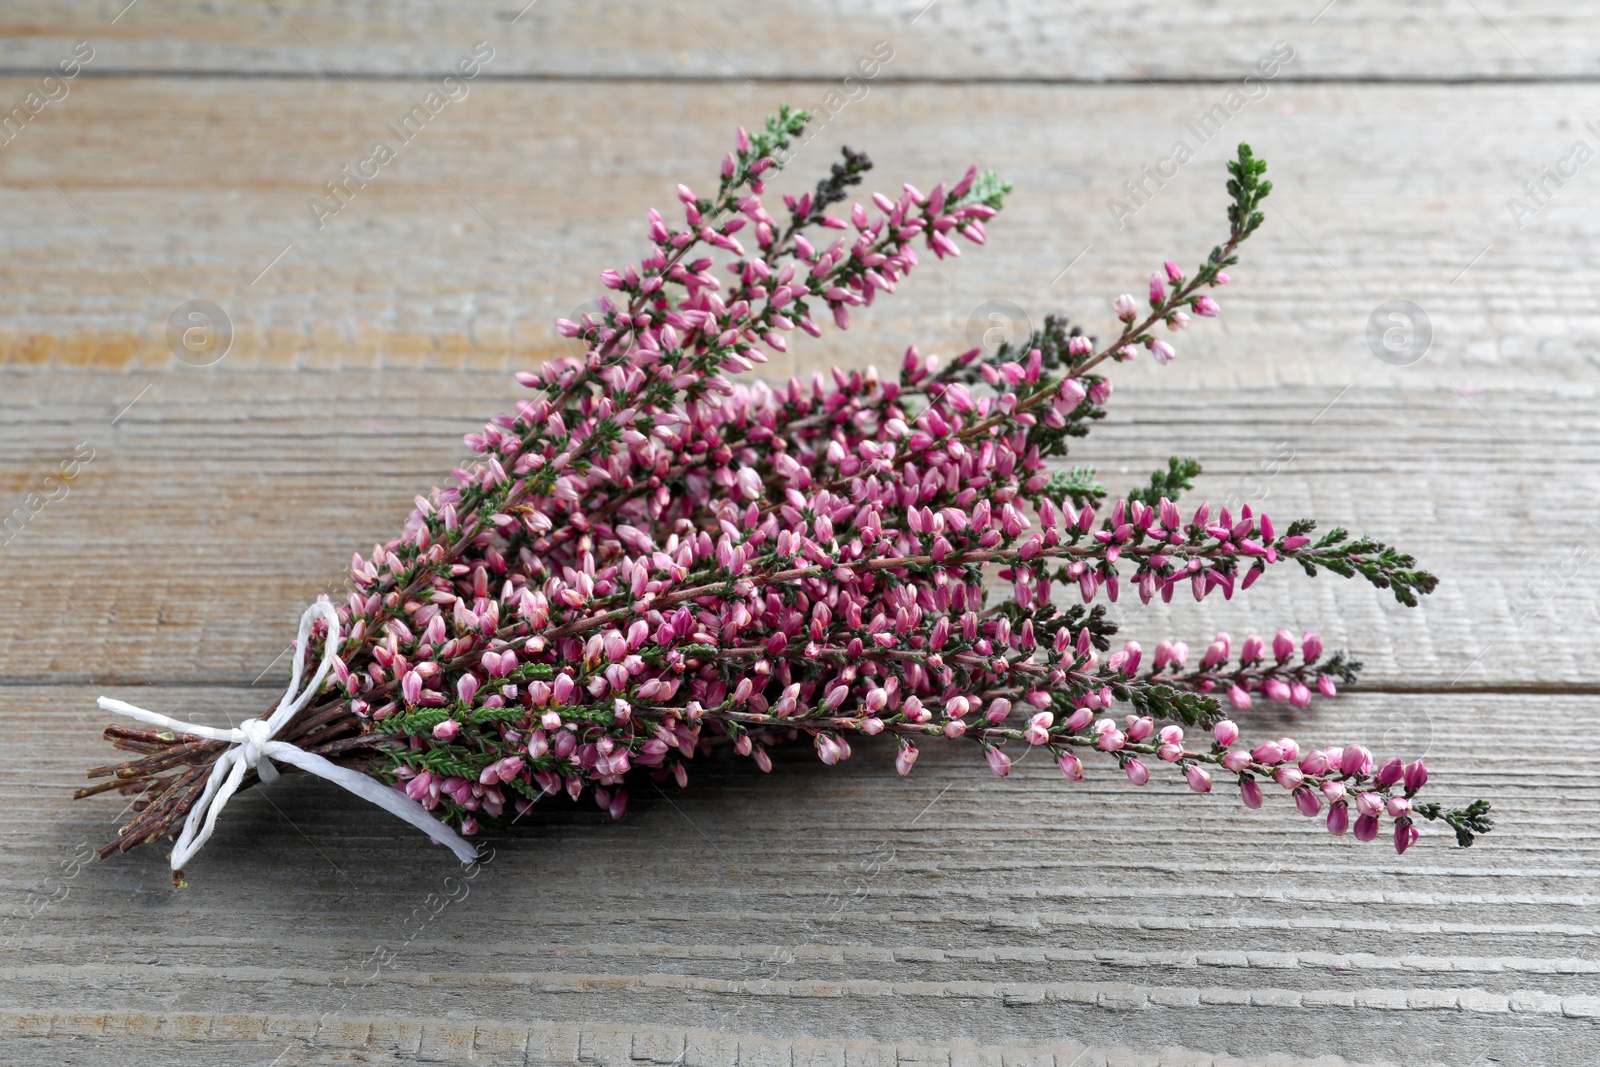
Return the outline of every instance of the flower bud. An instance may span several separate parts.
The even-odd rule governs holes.
[[[1406,766],[1404,776],[1405,789],[1407,793],[1415,793],[1425,785],[1428,779],[1427,768],[1421,759]]]
[[[1314,817],[1320,813],[1322,805],[1321,799],[1315,791],[1309,788],[1302,787],[1296,790],[1294,794],[1297,808],[1301,814],[1307,817]]]
[[[915,746],[907,744],[900,747],[896,755],[895,764],[898,773],[902,776],[909,775],[918,756],[918,751]]]
[[[1395,757],[1385,763],[1378,771],[1375,777],[1375,781],[1380,788],[1387,788],[1402,780],[1404,776],[1404,763],[1399,757]]]
[[[1225,748],[1230,746],[1237,741],[1239,734],[1237,725],[1230,720],[1224,719],[1216,723],[1212,729],[1213,736],[1217,744]]]
[[[1137,757],[1128,760],[1124,768],[1126,774],[1130,782],[1137,787],[1147,784],[1150,775],[1147,767]]]

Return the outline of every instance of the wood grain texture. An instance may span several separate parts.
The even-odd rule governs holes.
[[[192,71],[358,78],[444,72],[476,40],[492,41],[499,55],[492,76],[841,79],[882,39],[895,49],[888,78],[1107,81],[1239,79],[1280,39],[1297,49],[1290,77],[1375,80],[1592,79],[1600,68],[1589,42],[1599,10],[1593,0],[1562,4],[1459,3],[1439,0],[1397,5],[1375,0],[1252,0],[1224,5],[1192,0],[1171,3],[1035,0],[769,0],[755,5],[732,0],[616,0],[601,5],[577,0],[386,0],[382,2],[203,0],[134,4],[112,22],[129,0],[13,0],[0,18],[0,58],[11,68],[50,67],[80,39],[97,45],[96,65],[120,71]]]
[[[1523,185],[1596,134],[1594,5],[1142,3],[945,0],[396,3],[17,2],[0,11],[0,119],[81,39],[96,49],[83,75],[0,149],[0,522],[81,444],[94,452],[62,495],[0,538],[0,843],[0,1036],[7,1064],[442,1063],[757,1065],[1586,1064],[1599,1061],[1600,778],[1586,763],[1550,761],[1545,740],[1597,728],[1591,638],[1600,622],[1596,411],[1600,221],[1587,166],[1534,203]],[[638,793],[621,824],[588,807],[543,805],[505,838],[461,899],[423,922],[455,867],[380,812],[302,775],[235,801],[181,894],[170,891],[158,849],[78,867],[71,858],[115,833],[117,800],[68,801],[85,767],[103,761],[101,692],[218,724],[261,712],[282,684],[280,655],[307,598],[340,588],[351,550],[389,536],[413,496],[463,457],[460,437],[516,395],[509,373],[563,351],[549,324],[593,297],[597,272],[639,254],[646,206],[670,204],[675,181],[705,182],[731,131],[786,101],[814,107],[879,40],[895,54],[773,185],[809,186],[841,142],[871,150],[879,188],[932,183],[977,159],[1018,184],[988,246],[919,271],[894,297],[773,365],[774,375],[895,361],[907,343],[954,354],[991,300],[1109,323],[1109,302],[1166,257],[1196,261],[1219,230],[1222,160],[1240,138],[1272,161],[1272,214],[1223,297],[1224,317],[1180,335],[1178,363],[1122,368],[1108,423],[1075,454],[1122,489],[1176,451],[1207,462],[1201,493],[1339,521],[1415,551],[1443,582],[1416,612],[1352,583],[1280,574],[1236,599],[1119,613],[1140,640],[1313,626],[1369,664],[1365,686],[1302,714],[1253,712],[1250,729],[1427,757],[1442,798],[1494,800],[1499,829],[1468,851],[1431,834],[1407,857],[1330,838],[1278,799],[1256,814],[1164,781],[1136,791],[1103,770],[1079,787],[1029,759],[1002,782],[961,750],[930,750],[904,781],[871,744],[840,769],[786,753],[772,776],[712,760],[682,793]],[[308,205],[480,39],[496,49],[482,76],[321,227]],[[203,369],[176,359],[165,336],[174,308],[198,298],[223,306],[235,333],[226,359]],[[1418,302],[1434,334],[1425,358],[1401,368],[1377,360],[1365,334],[1380,303]],[[1191,128],[1278,39],[1296,51],[1267,91],[1202,140]],[[1119,225],[1110,203],[1182,139],[1196,155]]]
[[[933,748],[908,780],[887,773],[888,748],[869,744],[840,769],[786,753],[771,776],[715,758],[693,774],[688,790],[638,795],[627,819],[613,824],[589,805],[542,806],[504,837],[462,898],[426,920],[428,894],[450,891],[448,858],[361,802],[300,775],[236,801],[182,893],[166,891],[157,850],[63,871],[63,851],[107,834],[116,801],[67,802],[74,774],[97,755],[91,688],[0,688],[0,709],[19,741],[0,754],[0,791],[7,827],[3,882],[39,893],[38,913],[8,919],[5,1029],[105,1050],[156,1015],[171,1020],[165,1036],[252,1043],[269,1063],[266,1033],[295,1046],[295,1062],[316,1062],[315,1047],[403,1047],[431,1027],[461,1037],[472,1026],[661,1027],[835,1042],[933,1045],[959,1037],[984,1049],[1089,1046],[1096,1062],[1151,1063],[1163,1047],[1192,1050],[1167,1062],[1311,1062],[1321,1055],[1358,1063],[1589,1062],[1600,1049],[1594,912],[1600,785],[1582,768],[1550,767],[1536,785],[1521,768],[1541,757],[1544,730],[1590,731],[1600,725],[1591,699],[1522,697],[1516,709],[1529,728],[1508,736],[1494,696],[1351,694],[1335,709],[1248,717],[1257,732],[1292,730],[1312,744],[1383,735],[1397,719],[1430,721],[1425,751],[1442,796],[1493,795],[1500,828],[1469,851],[1430,835],[1401,863],[1387,850],[1330,838],[1278,796],[1252,814],[1228,796],[1196,797],[1165,777],[1134,791],[1109,767],[1072,786],[1046,761],[1023,760],[1008,780],[980,775],[976,752]],[[172,712],[222,722],[256,711],[269,682],[258,687],[174,686],[161,694]],[[374,978],[367,962],[378,943],[396,955]],[[162,1033],[147,1033],[134,1048],[163,1048]]]
[[[185,300],[211,299],[233,319],[232,368],[482,368],[529,364],[560,350],[551,322],[593,298],[599,271],[641,254],[646,206],[671,204],[675,182],[705,183],[737,124],[754,122],[783,100],[810,103],[815,85],[478,84],[403,146],[388,129],[425,96],[418,84],[146,78],[85,81],[39,114],[0,156],[0,355],[8,364],[89,366],[103,371],[178,366],[165,340],[169,316]],[[1184,355],[1160,380],[1205,387],[1282,382],[1478,388],[1514,385],[1591,397],[1596,393],[1600,225],[1584,169],[1533,216],[1514,221],[1506,204],[1543,165],[1556,165],[1596,113],[1592,91],[1578,87],[1279,86],[1202,144],[1188,126],[1224,97],[1221,87],[881,86],[831,120],[797,155],[774,189],[809,189],[843,143],[870,146],[877,188],[936,183],[977,160],[1017,186],[988,246],[924,268],[848,333],[801,345],[774,373],[895,359],[911,341],[948,354],[965,347],[970,318],[988,300],[1010,300],[1033,318],[1064,310],[1104,331],[1113,295],[1134,288],[1163,257],[1197,263],[1222,228],[1224,161],[1243,138],[1272,162],[1271,215],[1223,298],[1225,318],[1179,337]],[[1379,363],[1365,338],[1377,306],[1399,298],[1421,304],[1433,326],[1429,354],[1409,368]],[[396,142],[398,157],[321,223],[308,204],[383,139]],[[1180,138],[1197,154],[1120,227],[1108,200],[1136,206],[1122,187],[1168,156]],[[0,78],[0,100],[24,97],[29,81]]]

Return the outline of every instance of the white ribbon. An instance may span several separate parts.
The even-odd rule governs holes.
[[[291,681],[281,701],[268,718],[249,720],[236,729],[221,729],[187,723],[115,699],[100,697],[97,704],[103,709],[180,732],[236,745],[217,758],[200,798],[191,808],[171,856],[171,869],[180,871],[212,835],[218,816],[239,787],[246,773],[254,768],[264,784],[280,777],[271,760],[287,763],[329,781],[385,809],[449,847],[464,864],[477,859],[476,849],[445,824],[432,816],[419,802],[359,771],[344,767],[274,737],[320,690],[340,647],[341,633],[337,613],[330,603],[321,600],[309,606],[301,617],[295,646]],[[328,633],[321,662],[309,684],[301,689],[304,661],[313,623],[318,616],[327,620]]]

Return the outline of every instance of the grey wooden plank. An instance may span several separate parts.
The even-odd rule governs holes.
[[[1579,697],[1518,697],[1511,731],[1503,697],[1358,693],[1300,715],[1252,714],[1248,729],[1321,743],[1381,739],[1397,720],[1429,719],[1425,751],[1440,798],[1490,797],[1500,825],[1469,851],[1432,832],[1409,854],[1330,838],[1278,796],[1253,814],[1227,796],[1195,797],[1161,778],[1139,791],[1099,768],[1079,787],[1024,759],[1009,779],[992,779],[972,753],[932,748],[909,780],[890,774],[887,752],[868,745],[840,769],[788,754],[770,776],[714,760],[668,797],[641,793],[620,824],[582,805],[542,807],[506,836],[458,901],[402,924],[432,894],[454,893],[449,858],[361,802],[298,776],[234,802],[183,891],[168,890],[162,854],[151,848],[68,872],[61,865],[78,842],[98,842],[115,822],[115,800],[67,801],[74,775],[99,754],[91,688],[0,687],[0,710],[16,739],[0,756],[6,846],[0,876],[9,912],[0,1025],[23,1037],[59,1013],[60,1041],[20,1046],[41,1057],[102,1017],[131,1035],[131,1048],[170,1048],[173,1063],[220,1039],[264,1045],[240,1026],[299,1030],[306,1048],[387,1045],[358,1031],[328,1037],[307,1028],[320,1012],[333,1032],[357,1019],[420,1029],[541,1023],[629,1030],[663,1025],[782,1040],[1048,1047],[1118,1049],[1299,1062],[1319,1056],[1411,1065],[1529,1056],[1531,1062],[1581,1062],[1597,1045],[1595,892],[1600,780],[1587,766],[1548,763],[1549,736],[1593,730],[1595,702]],[[162,708],[222,720],[259,710],[260,688],[176,687],[159,693]],[[396,955],[374,974],[365,964],[379,943]]]
[[[270,5],[234,0],[149,3],[17,0],[0,25],[0,55],[11,67],[48,67],[86,37],[98,48],[95,64],[117,70],[246,72],[324,76],[415,75],[444,72],[478,39],[495,43],[495,75],[841,79],[882,40],[894,50],[884,78],[1055,79],[1138,82],[1147,79],[1239,79],[1281,40],[1296,50],[1287,76],[1328,78],[1549,79],[1594,77],[1597,63],[1587,44],[1597,15],[1594,3],[1462,4],[1437,0],[1401,5],[1362,0],[1280,3],[1252,0],[1222,6],[1193,0],[1164,4],[1037,0],[829,0],[779,0],[753,5],[732,0],[625,0],[598,6],[574,0],[340,2],[292,0]]]
[[[885,86],[828,122],[773,188],[808,188],[842,142],[871,149],[878,187],[935,182],[974,161],[996,168],[1018,186],[988,245],[954,263],[932,264],[845,334],[798,346],[775,372],[892,359],[912,340],[933,351],[959,351],[973,315],[987,300],[1011,300],[1032,318],[1063,310],[1104,329],[1111,296],[1132,288],[1165,257],[1193,263],[1213,245],[1221,225],[1223,161],[1242,138],[1272,162],[1271,216],[1224,295],[1224,320],[1186,333],[1164,380],[1200,384],[1363,381],[1485,387],[1538,380],[1558,389],[1594,393],[1599,220],[1580,170],[1531,218],[1507,210],[1542,164],[1555,165],[1586,132],[1591,94],[1579,87],[1289,86],[1237,115],[1204,145],[1186,126],[1221,98],[1218,87]],[[550,323],[595,297],[598,271],[639,255],[644,209],[671,204],[675,182],[706,180],[738,124],[754,122],[784,99],[805,103],[814,86],[669,85],[642,95],[627,85],[484,85],[446,111],[323,226],[307,205],[419,98],[416,85],[366,84],[358,95],[311,82],[111,79],[81,84],[0,153],[0,359],[17,365],[62,364],[114,369],[176,365],[165,337],[169,317],[192,298],[218,302],[234,324],[229,363],[276,367],[497,366],[538,360],[562,349]],[[1397,298],[1418,303],[1431,321],[1432,347],[1414,366],[1380,364],[1365,339],[1372,314]],[[1107,203],[1137,206],[1122,187],[1165,158],[1182,138],[1197,155],[1130,217]],[[0,100],[26,92],[28,81],[0,78]]]

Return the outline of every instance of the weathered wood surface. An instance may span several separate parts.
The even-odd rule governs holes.
[[[0,107],[18,103],[79,39],[95,42],[89,70],[0,150],[0,517],[84,442],[95,451],[69,489],[0,547],[0,797],[3,809],[0,1029],[8,1063],[531,1063],[1578,1064],[1600,1061],[1596,776],[1589,765],[1546,758],[1547,738],[1595,730],[1597,304],[1595,176],[1584,168],[1519,227],[1505,203],[1581,138],[1597,146],[1591,6],[1307,4],[895,3],[173,4],[9,4],[0,22]],[[1353,584],[1278,575],[1233,602],[1125,611],[1124,626],[1142,639],[1313,625],[1368,663],[1366,688],[1297,717],[1255,713],[1254,727],[1428,757],[1441,795],[1494,800],[1500,829],[1466,852],[1431,834],[1407,857],[1331,839],[1278,803],[1252,815],[1227,798],[1130,789],[1104,774],[1072,787],[1041,762],[996,781],[962,754],[929,752],[906,781],[869,745],[843,769],[786,756],[772,777],[713,762],[680,795],[638,795],[626,821],[552,805],[502,841],[463,902],[402,926],[454,869],[378,811],[300,777],[239,799],[178,894],[156,850],[76,868],[73,849],[114,834],[116,801],[69,802],[84,767],[103,761],[101,691],[217,723],[260,712],[283,682],[278,656],[307,597],[338,586],[351,550],[389,534],[411,499],[462,455],[459,437],[516,395],[507,372],[561,351],[548,323],[592,297],[596,272],[638,253],[643,210],[709,174],[731,130],[785,99],[809,106],[881,39],[895,57],[795,160],[794,185],[809,185],[840,141],[870,149],[881,185],[930,183],[977,158],[1019,186],[989,245],[917,276],[841,335],[797,347],[775,374],[894,360],[907,342],[951,354],[985,300],[1077,313],[1104,329],[1109,301],[1166,256],[1194,261],[1215,239],[1222,156],[1241,138],[1272,160],[1275,209],[1224,297],[1224,318],[1182,334],[1177,364],[1125,368],[1107,425],[1080,453],[1120,487],[1177,451],[1206,459],[1205,494],[1343,522],[1411,549],[1442,576],[1441,590],[1413,612]],[[307,203],[480,38],[497,48],[482,77],[320,230]],[[236,331],[228,357],[205,369],[174,360],[164,336],[173,308],[194,298],[223,305]],[[1390,299],[1415,300],[1433,320],[1433,349],[1414,366],[1386,366],[1366,346],[1368,316]],[[1186,131],[1279,38],[1296,58],[1208,144]],[[1181,137],[1197,155],[1120,229],[1105,203]],[[380,943],[397,954],[375,977],[368,962]]]
[[[103,69],[356,77],[442,72],[474,41],[491,40],[499,53],[492,76],[762,79],[800,77],[834,81],[851,72],[878,40],[891,42],[895,57],[882,76],[897,79],[1114,81],[1236,79],[1282,39],[1297,50],[1290,77],[1369,80],[1561,80],[1593,77],[1600,65],[1590,44],[1600,8],[1591,0],[1526,4],[1429,0],[1400,5],[1377,0],[1120,3],[1115,0],[762,0],[612,0],[603,4],[574,0],[406,0],[395,2],[200,0],[11,0],[0,20],[0,61],[13,68],[50,66],[81,39],[95,42]]]
[[[1260,730],[1293,729],[1315,744],[1386,735],[1400,723],[1431,723],[1428,739],[1396,747],[1426,755],[1442,788],[1457,796],[1493,794],[1501,829],[1468,851],[1429,837],[1400,863],[1386,850],[1333,840],[1278,798],[1258,812],[1166,782],[1133,791],[1103,772],[1070,787],[1047,760],[1024,760],[1006,781],[981,774],[972,754],[933,750],[909,780],[887,774],[888,748],[869,745],[839,770],[787,755],[771,775],[715,760],[670,799],[644,791],[626,820],[612,824],[591,807],[547,806],[502,839],[461,903],[402,925],[455,868],[446,858],[362,803],[301,777],[239,799],[180,894],[164,888],[163,856],[151,849],[67,873],[56,865],[73,846],[107,833],[108,806],[64,803],[65,783],[98,752],[92,687],[18,685],[0,691],[12,737],[0,759],[8,836],[3,880],[49,901],[34,917],[9,921],[5,989],[33,1020],[0,1019],[34,1036],[56,1017],[63,1045],[165,1051],[172,1036],[253,1046],[259,1063],[292,1046],[296,1062],[314,1062],[349,1043],[399,1059],[417,1024],[450,1030],[560,1022],[575,1028],[631,1026],[921,1045],[964,1039],[997,1046],[1088,1046],[1110,1062],[1139,1063],[1166,1046],[1246,1058],[1339,1056],[1356,1063],[1584,1063],[1599,1048],[1594,871],[1600,791],[1589,770],[1542,762],[1546,731],[1588,733],[1600,725],[1591,699],[1521,698],[1515,712],[1528,729],[1508,732],[1501,697],[1352,694],[1335,709],[1255,717]],[[172,712],[227,721],[258,710],[262,687],[168,687],[161,696]],[[181,1016],[167,1033],[122,1029],[140,1015]],[[367,961],[379,943],[396,955],[375,981]],[[161,1062],[204,1062],[203,1044]]]

